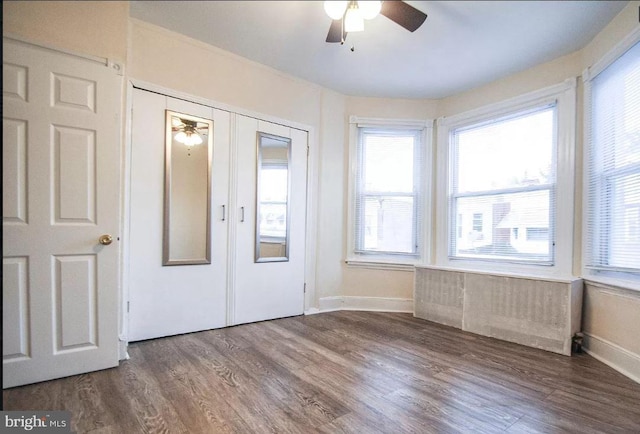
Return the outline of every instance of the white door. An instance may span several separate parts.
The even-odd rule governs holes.
[[[4,38],[3,44],[3,384],[5,388],[116,366],[118,362],[118,265],[120,162],[120,118],[122,79],[115,70],[103,64]],[[103,235],[111,235],[112,245],[101,245],[98,240]]]
[[[133,97],[130,191],[129,278],[129,340],[134,341],[227,326],[227,244],[230,116],[228,112],[139,89],[134,89]],[[213,141],[210,213],[211,217],[211,264],[163,266],[163,231],[165,167],[165,109],[185,114],[213,120]]]
[[[232,305],[233,317],[230,324],[239,324],[302,314],[304,309],[305,243],[306,216],[307,132],[243,116],[237,115],[237,193],[234,219],[237,225],[235,252],[235,278]],[[288,165],[289,171],[288,220],[288,257],[287,261],[267,262],[256,262],[257,234],[256,218],[257,178],[257,136],[258,132],[291,139],[291,145]]]

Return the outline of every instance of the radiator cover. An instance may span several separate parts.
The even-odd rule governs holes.
[[[571,355],[571,338],[581,328],[583,282],[580,278],[565,280],[501,275],[478,272],[457,271],[430,267],[416,267],[414,287],[414,316],[423,319],[455,327],[467,331],[561,354]]]

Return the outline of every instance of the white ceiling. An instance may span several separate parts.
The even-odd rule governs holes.
[[[422,26],[413,34],[381,15],[365,23],[365,32],[348,34],[346,45],[325,43],[331,20],[324,12],[322,1],[131,1],[130,16],[180,33],[347,95],[405,98],[442,98],[476,87],[575,51],[585,46],[626,5],[626,1],[406,1],[429,16]]]

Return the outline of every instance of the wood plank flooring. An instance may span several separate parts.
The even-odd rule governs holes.
[[[342,311],[275,320],[130,344],[130,358],[117,368],[3,391],[4,410],[71,410],[73,429],[80,433],[260,433],[265,432],[322,433],[456,433],[533,432],[640,433],[640,385],[585,354],[571,358],[479,336],[414,318],[409,314]]]

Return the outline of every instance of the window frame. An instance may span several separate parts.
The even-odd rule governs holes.
[[[412,270],[414,265],[421,264],[429,260],[429,234],[431,226],[431,217],[429,212],[431,199],[432,151],[433,119],[422,120],[408,119],[391,119],[360,117],[351,115],[349,119],[349,167],[347,225],[347,243],[345,257],[345,262],[349,265],[384,269],[388,268]],[[418,193],[411,194],[416,202],[414,209],[413,227],[418,245],[415,253],[408,254],[392,252],[380,252],[363,250],[358,248],[358,214],[356,208],[356,201],[358,197],[358,183],[360,179],[359,164],[361,156],[359,150],[360,131],[366,129],[386,131],[391,130],[418,132],[420,140],[418,147],[420,165],[414,158],[414,168],[419,169],[419,173],[414,173],[414,177],[420,188]]]
[[[554,168],[554,182],[529,186],[503,187],[489,190],[466,192],[449,192],[450,198],[448,205],[451,209],[449,214],[452,216],[460,211],[456,206],[458,199],[486,197],[502,195],[543,192],[548,192],[550,203],[555,204],[557,177],[557,140],[558,132],[557,123],[558,109],[555,101],[534,105],[523,110],[510,111],[506,116],[490,116],[480,121],[479,125],[474,122],[451,128],[450,135],[449,152],[456,147],[454,137],[455,131],[459,129],[464,130],[468,127],[479,127],[516,119],[553,108],[553,120],[556,139],[552,145],[551,163]],[[482,259],[490,262],[539,265],[553,265],[555,261],[555,251],[554,247],[555,231],[554,225],[550,225],[548,235],[548,243],[550,251],[549,260],[543,261],[533,261],[518,257],[509,259],[507,258],[475,257],[459,255],[455,256],[453,252],[449,251],[449,258],[453,260],[463,260],[476,261]],[[484,213],[473,213],[473,231],[475,231],[476,215],[480,216],[480,233],[484,232]],[[456,173],[454,169],[457,163],[455,159],[459,152],[457,149],[455,155],[452,155],[451,168],[452,190]],[[454,242],[450,238],[448,250],[459,242],[459,237]],[[550,217],[555,216],[555,209],[550,209]],[[528,235],[525,240],[529,240]]]
[[[438,118],[437,147],[437,179],[436,266],[459,270],[467,270],[474,271],[490,269],[500,272],[528,275],[541,275],[547,277],[567,277],[572,276],[574,232],[574,193],[576,118],[576,95],[577,79],[573,76],[561,83],[473,110],[448,117]],[[450,257],[449,247],[451,243],[450,237],[457,234],[456,223],[453,213],[452,198],[456,163],[452,150],[453,132],[458,129],[507,117],[553,104],[556,106],[556,130],[557,134],[554,159],[556,176],[555,187],[549,194],[555,194],[556,211],[554,229],[550,231],[550,236],[554,236],[552,257],[553,263],[533,263],[515,259]]]
[[[605,267],[589,265],[590,259],[590,253],[589,249],[591,240],[589,239],[591,218],[589,213],[590,205],[590,167],[593,150],[591,144],[592,118],[591,114],[592,92],[592,86],[593,80],[621,57],[630,49],[640,42],[640,28],[636,28],[617,44],[601,58],[583,71],[582,78],[584,89],[583,109],[584,119],[583,141],[584,145],[583,162],[583,193],[582,198],[583,204],[582,223],[583,221],[581,261],[582,277],[588,280],[628,288],[633,290],[640,291],[640,270],[627,270],[617,267]],[[617,169],[602,174],[603,182],[611,186],[610,179],[618,176],[627,169]],[[600,231],[610,232],[611,228],[604,224],[604,228],[593,230],[594,235]],[[605,213],[604,206],[599,214]],[[604,218],[600,216],[598,220]]]

